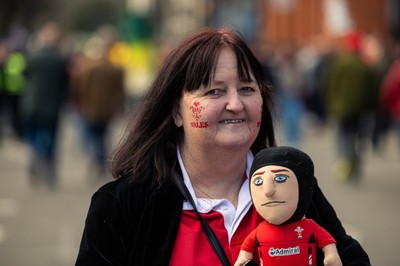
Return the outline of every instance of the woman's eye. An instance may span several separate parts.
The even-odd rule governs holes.
[[[249,86],[244,86],[246,87],[241,87],[239,91],[244,94],[251,93],[255,91],[255,90],[254,88]]]
[[[253,183],[255,186],[259,186],[263,184],[263,182],[262,178],[258,177],[256,177],[253,182]]]
[[[279,175],[275,176],[274,180],[278,183],[282,183],[286,181],[288,177],[285,175]]]
[[[242,87],[241,90],[244,91],[254,91],[254,88],[247,86],[246,87]]]
[[[221,89],[217,89],[217,88],[215,89],[211,89],[206,92],[207,95],[220,95],[222,94],[222,90]]]

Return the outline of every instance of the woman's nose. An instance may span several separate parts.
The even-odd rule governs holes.
[[[241,98],[237,91],[235,90],[234,92],[228,93],[228,101],[226,107],[226,109],[230,111],[237,112],[243,110],[244,106]]]

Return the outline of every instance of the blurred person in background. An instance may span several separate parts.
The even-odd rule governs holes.
[[[326,125],[327,121],[326,105],[325,96],[326,90],[324,82],[324,78],[326,71],[327,67],[334,53],[334,48],[332,44],[332,40],[325,36],[321,35],[317,35],[312,39],[312,43],[315,55],[314,62],[311,66],[306,81],[309,93],[307,95],[307,110],[313,114],[315,119],[315,126],[322,128]],[[304,61],[308,61],[308,56],[304,56]]]
[[[6,95],[5,82],[5,64],[7,59],[8,51],[8,47],[5,41],[1,39],[0,40],[0,141],[2,141],[3,136],[4,132],[5,120],[4,122],[5,116]]]
[[[162,64],[135,115],[129,122],[126,134],[116,149],[111,164],[114,180],[104,185],[94,193],[85,222],[85,226],[76,265],[222,265],[232,265],[237,258],[244,238],[263,220],[252,205],[249,187],[250,168],[255,154],[264,148],[276,146],[271,90],[263,68],[239,33],[228,29],[203,29],[192,34],[171,51]],[[331,205],[324,196],[318,185],[314,185],[312,201],[307,215],[326,229],[336,240],[339,254],[344,265],[370,265],[368,256],[358,242],[347,234]],[[206,237],[200,224],[200,216],[208,224],[220,246],[221,262]],[[320,266],[322,257],[317,257]]]
[[[326,73],[326,103],[328,115],[337,123],[337,152],[338,160],[335,165],[335,174],[339,180],[356,182],[360,180],[362,167],[362,155],[365,150],[365,146],[371,131],[371,119],[377,105],[377,92],[379,89],[379,79],[376,71],[362,59],[360,48],[363,36],[358,32],[352,32],[342,38],[337,53],[331,60]]]
[[[25,54],[21,51],[15,50],[8,53],[5,63],[3,67],[2,79],[3,85],[3,103],[2,107],[9,121],[11,131],[13,136],[19,139],[22,138],[22,130],[20,110],[20,101],[23,88],[25,81],[24,75],[24,71],[26,66],[26,59]]]
[[[279,114],[278,121],[281,123],[284,135],[283,140],[287,145],[292,146],[299,147],[301,140],[301,129],[302,119],[305,112],[305,106],[304,101],[305,97],[304,89],[303,74],[300,67],[297,56],[297,48],[292,44],[285,44],[280,50],[277,62],[275,65],[276,80],[275,84],[276,96],[279,108]]]
[[[24,84],[25,83],[24,72],[26,65],[26,47],[28,36],[28,31],[16,22],[8,27],[3,38],[0,42],[0,95],[0,131],[8,137],[18,140],[22,140],[22,125],[20,111],[20,106],[21,96]]]
[[[383,145],[388,135],[391,123],[389,113],[388,115],[387,106],[383,102],[379,100],[381,93],[383,79],[387,73],[393,58],[390,58],[389,52],[384,50],[383,42],[373,34],[367,34],[362,41],[361,54],[363,61],[367,63],[374,71],[378,78],[378,88],[376,91],[377,105],[372,115],[371,124],[372,122],[371,142],[373,151],[378,153],[382,151]]]
[[[86,42],[84,50],[82,54],[75,58],[74,63],[71,68],[73,72],[71,85],[72,99],[82,123],[82,131],[84,152],[88,153],[91,161],[89,170],[90,176],[102,177],[106,172],[106,160],[109,154],[109,146],[108,129],[113,119],[124,110],[125,97],[124,86],[124,72],[122,68],[111,63],[108,57],[110,49],[115,42],[115,29],[107,25],[100,27],[90,39]]]
[[[30,180],[34,185],[43,184],[51,188],[55,188],[57,184],[56,161],[56,156],[57,136],[59,123],[60,113],[65,102],[68,97],[68,74],[67,70],[68,60],[60,53],[58,48],[61,40],[61,30],[58,24],[51,22],[47,22],[33,36],[32,48],[28,53],[26,69],[24,73],[26,79],[21,101],[21,113],[23,124],[23,131],[24,137],[31,150],[29,162],[29,174]]]
[[[391,64],[383,80],[380,92],[380,103],[384,111],[383,113],[387,115],[390,121],[390,125],[395,131],[398,138],[399,144],[399,151],[400,149],[400,41],[397,41],[395,48],[395,58]]]

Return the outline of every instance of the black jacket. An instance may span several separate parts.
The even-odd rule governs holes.
[[[126,178],[122,178],[104,185],[93,195],[86,221],[76,266],[131,265],[168,265],[178,230],[182,209],[183,197],[170,179],[161,188],[153,188],[148,184],[133,184]],[[361,266],[370,265],[368,256],[358,242],[347,235],[336,215],[334,210],[322,193],[317,184],[313,193],[313,201],[306,216],[313,219],[322,226],[335,238],[340,256],[344,265]],[[323,265],[319,256],[319,265]]]

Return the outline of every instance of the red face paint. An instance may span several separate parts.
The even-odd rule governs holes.
[[[192,110],[192,115],[193,117],[196,121],[191,122],[190,125],[194,128],[204,128],[208,127],[208,122],[200,121],[198,120],[202,117],[201,112],[206,108],[203,106],[201,106],[200,102],[197,101],[196,100],[190,108],[191,112]]]

